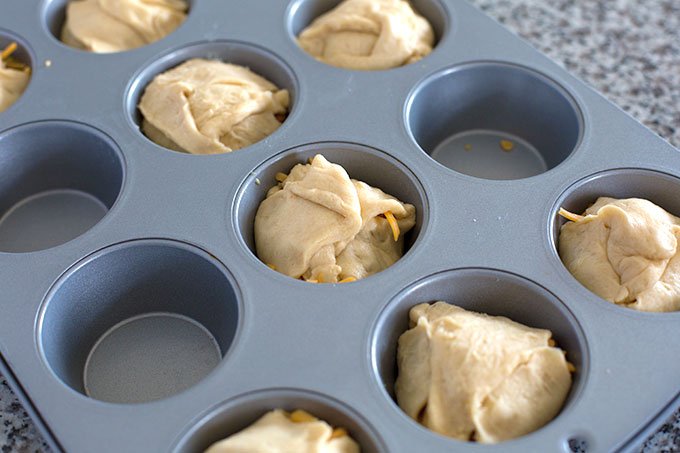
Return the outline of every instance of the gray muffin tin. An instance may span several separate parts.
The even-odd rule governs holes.
[[[601,195],[646,198],[680,216],[680,153],[511,33],[462,0],[414,0],[414,7],[432,22],[439,42],[431,55],[414,64],[388,71],[360,72],[329,67],[304,54],[292,38],[316,16],[338,2],[327,0],[193,0],[188,20],[167,38],[146,47],[118,54],[97,55],[65,47],[54,36],[62,23],[65,0],[5,0],[0,18],[0,46],[16,40],[22,47],[17,55],[34,68],[29,88],[16,104],[0,115],[0,344],[2,370],[53,448],[70,452],[197,451],[245,426],[272,408],[305,409],[335,425],[346,427],[366,452],[566,451],[579,446],[591,451],[630,450],[679,404],[680,360],[680,313],[645,314],[608,304],[585,289],[567,272],[556,253],[560,206],[579,212]],[[406,328],[409,307],[440,299],[551,331],[577,369],[570,395],[558,417],[534,433],[492,447],[440,437],[409,419],[393,401],[396,339]],[[418,224],[409,235],[409,250],[395,266],[362,281],[338,285],[302,283],[271,270],[253,254],[253,220],[258,205],[278,173],[318,153],[345,167],[353,178],[363,180],[417,206]],[[279,131],[247,149],[217,156],[196,156],[167,151],[141,135],[136,104],[146,84],[154,75],[191,57],[220,58],[249,67],[291,92],[292,109]],[[506,153],[495,146],[502,137],[512,139],[516,149]]]

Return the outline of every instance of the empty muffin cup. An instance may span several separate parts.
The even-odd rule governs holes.
[[[94,399],[116,403],[142,403],[171,396],[196,384],[219,364],[234,340],[239,324],[239,293],[230,274],[216,259],[201,250],[183,243],[166,240],[138,240],[109,247],[83,260],[66,273],[49,292],[41,312],[39,327],[39,340],[43,356],[52,370],[67,386]]]
[[[180,438],[173,451],[177,453],[202,452],[214,443],[232,435],[248,427],[265,414],[275,409],[281,409],[291,412],[295,410],[303,410],[336,428],[344,428],[347,432],[359,445],[363,453],[378,453],[387,451],[380,437],[363,417],[345,404],[327,396],[303,390],[282,388],[257,391],[239,396],[220,405],[194,422]]]
[[[588,371],[588,351],[583,333],[577,321],[565,305],[550,292],[525,278],[498,270],[469,268],[442,272],[425,278],[408,287],[392,299],[380,315],[372,333],[371,346],[372,366],[380,386],[391,399],[395,399],[394,386],[397,374],[397,344],[400,336],[409,329],[409,311],[417,304],[441,301],[459,306],[463,309],[495,316],[503,316],[530,327],[550,330],[557,345],[566,352],[566,359],[575,366],[572,385],[564,406],[568,407],[582,390]]]
[[[117,145],[107,136],[94,128],[77,123],[57,121],[46,121],[19,126],[0,135],[2,150],[0,157],[0,252],[29,252],[47,249],[67,242],[85,233],[102,219],[113,205],[121,190],[124,176],[123,162]]]
[[[575,100],[554,81],[533,70],[505,63],[475,63],[444,70],[429,77],[418,85],[411,94],[406,104],[406,122],[412,136],[421,149],[442,165],[457,172],[484,179],[505,180],[526,178],[546,172],[563,162],[576,148],[582,136],[583,119]]]

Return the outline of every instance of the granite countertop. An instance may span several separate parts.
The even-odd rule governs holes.
[[[599,91],[676,147],[680,147],[680,0],[470,0],[476,5]],[[4,452],[28,452],[48,450],[36,428],[9,388],[4,378],[0,375],[0,449]],[[645,444],[642,451],[680,451],[680,409]]]

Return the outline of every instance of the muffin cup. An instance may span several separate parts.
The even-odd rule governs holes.
[[[124,165],[120,150],[113,140],[101,132],[86,125],[68,122],[50,121],[24,125],[0,134],[2,149],[0,172],[0,252],[22,253],[43,250],[63,244],[87,232],[103,218],[115,202],[122,188],[124,177]]]
[[[526,178],[544,173],[565,161],[580,142],[583,131],[583,119],[575,102],[567,92],[555,82],[542,74],[516,65],[499,62],[478,62],[450,68],[428,77],[413,90],[406,107],[407,126],[413,138],[424,152],[444,166],[455,171],[480,178],[502,180]]]
[[[266,413],[275,409],[281,409],[291,412],[298,409],[305,411],[336,428],[345,428],[348,433],[360,446],[362,453],[379,453],[387,451],[382,441],[369,422],[354,410],[341,402],[320,394],[298,389],[282,388],[280,389],[265,389],[238,396],[217,406],[194,423],[181,437],[173,451],[177,453],[204,451],[211,445],[244,429],[251,425]]]
[[[441,301],[458,306],[464,309],[493,316],[503,316],[530,327],[550,330],[557,345],[566,352],[566,359],[575,366],[576,370],[572,375],[573,383],[562,410],[566,410],[578,398],[587,380],[589,363],[589,349],[583,332],[575,317],[558,298],[537,284],[519,276],[493,269],[470,268],[446,271],[426,277],[403,290],[387,304],[373,329],[371,345],[372,363],[375,376],[388,398],[395,399],[394,383],[398,374],[396,361],[398,338],[409,329],[409,311],[417,304]],[[401,410],[394,402],[394,410]]]
[[[239,324],[240,303],[238,290],[227,270],[211,256],[199,249],[177,242],[162,240],[139,240],[112,246],[94,254],[75,266],[58,281],[48,295],[39,320],[39,340],[43,357],[56,376],[74,390],[95,399],[116,403],[142,403],[172,396],[194,385],[219,365],[235,338]]]

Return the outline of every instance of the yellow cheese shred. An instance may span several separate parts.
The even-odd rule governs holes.
[[[350,276],[339,281],[339,283],[345,283],[357,281],[356,277]]]
[[[577,222],[582,220],[586,217],[576,214],[572,213],[561,207],[558,213],[558,214],[563,217],[570,221]]]
[[[332,433],[330,437],[330,439],[333,439],[347,436],[348,434],[348,432],[343,428],[335,428]]]
[[[1,52],[0,56],[3,61],[8,59],[16,50],[18,46],[16,42],[12,42]]]
[[[307,412],[303,410],[298,409],[287,415],[291,422],[296,423],[317,422],[318,418]],[[348,436],[347,430],[343,428],[334,428],[329,439],[330,440],[343,437]]]
[[[567,362],[567,366],[568,370],[570,373],[574,373],[576,371],[576,367],[572,364],[573,363]]]
[[[286,173],[278,172],[275,176],[276,181],[280,182],[284,182],[287,179],[288,175],[284,174]]]
[[[11,55],[16,51],[18,47],[16,42],[11,42],[0,54],[0,58],[3,64],[8,68],[22,71],[28,74],[31,72],[31,68],[27,65],[23,63],[12,58]]]
[[[297,423],[310,422],[314,422],[318,420],[317,418],[307,412],[303,410],[298,409],[290,413],[289,417],[292,422]]]
[[[513,150],[514,149],[514,145],[512,141],[508,140],[500,140],[500,146],[502,150],[508,152]]]
[[[399,226],[394,216],[391,212],[392,211],[385,211],[384,215],[390,226],[392,230],[395,243],[399,239],[400,231]]]
[[[269,268],[275,271],[277,270],[276,266],[273,264],[266,264]]]

